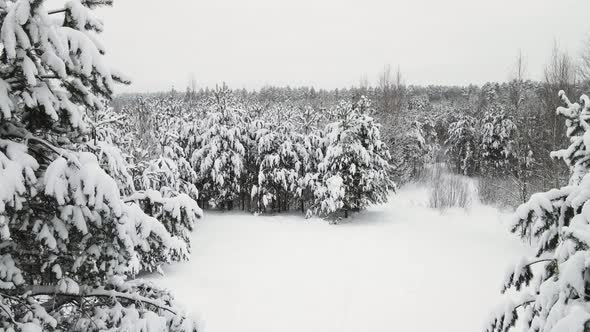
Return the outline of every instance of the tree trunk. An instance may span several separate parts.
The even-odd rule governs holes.
[[[284,203],[284,210],[286,213],[289,209],[288,192],[285,192]]]

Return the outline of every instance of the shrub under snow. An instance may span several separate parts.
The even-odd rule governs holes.
[[[444,165],[440,164],[431,165],[423,172],[422,179],[430,188],[430,192],[428,204],[430,208],[440,209],[444,209],[456,207],[461,208],[470,208],[478,199],[478,193],[476,181],[468,177],[451,173]]]

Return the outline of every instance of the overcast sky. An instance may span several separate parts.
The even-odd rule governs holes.
[[[407,84],[464,84],[506,80],[520,48],[526,57],[529,77],[538,79],[551,51],[555,39],[573,54],[578,54],[590,32],[590,0],[378,0],[349,1],[345,0],[168,0],[115,0],[114,7],[98,11],[107,26],[101,38],[108,51],[111,64],[134,79],[133,85],[119,91],[145,91],[168,90],[174,85],[178,90],[184,90],[193,74],[199,87],[210,86],[225,81],[232,87],[254,89],[266,85],[314,86],[318,88],[350,87],[357,84],[364,74],[372,85],[385,64],[399,65]]]

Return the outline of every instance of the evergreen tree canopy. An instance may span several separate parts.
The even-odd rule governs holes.
[[[95,35],[103,30],[102,22],[94,15],[92,9],[109,1],[68,1],[63,9],[52,13],[63,13],[63,19],[50,15],[43,0],[0,1],[0,10],[2,51],[0,57],[0,197],[0,330],[11,331],[92,331],[146,327],[176,331],[193,331],[195,325],[180,313],[171,295],[146,281],[132,280],[141,271],[158,269],[161,264],[189,257],[189,247],[182,237],[176,237],[163,222],[144,212],[140,202],[149,201],[164,211],[179,224],[191,226],[202,213],[195,202],[182,196],[168,197],[134,190],[125,159],[112,144],[112,132],[106,129],[113,120],[102,117],[116,82],[129,82],[104,62],[104,50]]]
[[[360,104],[342,103],[339,107],[338,113],[340,120],[327,126],[325,138],[326,151],[325,156],[319,167],[324,183],[335,176],[340,177],[343,188],[342,208],[346,211],[363,209],[370,204],[385,202],[390,191],[394,189],[394,184],[390,179],[389,175],[392,170],[389,163],[390,157],[389,152],[380,138],[380,127],[373,118],[360,112],[366,107],[366,99],[362,99]]]
[[[486,331],[508,331],[519,322],[530,331],[586,331],[590,323],[590,310],[588,306],[588,294],[590,258],[590,215],[588,207],[590,203],[590,128],[588,121],[590,117],[590,99],[584,94],[580,99],[580,103],[571,103],[562,90],[559,94],[566,106],[557,108],[557,113],[566,119],[567,133],[571,143],[567,149],[553,152],[552,157],[561,159],[569,166],[571,173],[569,185],[541,193],[533,194],[529,201],[518,208],[515,215],[512,231],[536,244],[536,256],[531,258],[524,258],[509,271],[505,279],[503,291],[513,288],[518,292],[517,298],[511,297],[493,313]]]

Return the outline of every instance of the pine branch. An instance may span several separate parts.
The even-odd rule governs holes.
[[[81,2],[85,5],[90,8],[100,6],[110,6],[114,3],[113,2],[112,0],[85,0],[87,1],[82,0]],[[57,14],[65,12],[69,10],[68,8],[61,8],[57,9],[51,10],[47,12],[49,15]]]
[[[10,84],[22,84],[27,80],[22,76],[13,76],[13,77],[5,79],[3,80],[6,82]],[[60,79],[60,77],[56,75],[36,75],[34,76],[38,79]]]
[[[516,311],[518,308],[527,306],[528,305],[536,301],[534,300],[528,300],[523,302],[518,305],[516,305],[513,309],[513,311]]]
[[[556,261],[556,259],[538,259],[540,260],[533,261],[525,265],[525,267],[527,266],[531,266],[538,263],[545,262],[549,262]]]
[[[0,301],[0,309],[5,312],[7,316],[14,325],[18,325],[11,314],[9,309]]]
[[[65,151],[64,149],[58,148],[53,145],[45,140],[37,137],[31,136],[33,135],[29,133],[24,139],[28,142],[32,141],[40,144],[48,148],[53,151],[59,155],[63,155]]]
[[[0,242],[0,250],[10,247],[16,247],[16,245],[14,241],[10,240],[5,240],[7,241]]]
[[[100,121],[97,123],[96,124],[92,123],[92,125],[96,128],[100,127],[100,126],[115,122],[119,122],[121,120],[125,118],[124,114],[116,117]]]
[[[55,153],[60,156],[65,156],[69,161],[73,162],[79,169],[81,166],[77,159],[71,152],[65,149],[57,147],[45,140],[41,138],[33,136],[33,134],[23,128],[18,127],[14,125],[8,126],[8,125],[4,128],[0,127],[0,129],[7,129],[12,136],[20,138],[25,140],[25,145],[29,145],[29,142],[35,142],[39,144],[44,146]]]
[[[175,315],[179,314],[172,308],[158,301],[136,294],[125,293],[113,290],[106,290],[102,287],[98,288],[91,288],[87,286],[81,288],[79,293],[66,293],[59,290],[59,286],[53,285],[32,285],[28,287],[23,295],[28,296],[56,296],[77,298],[100,297],[122,299],[152,305],[160,309],[165,310]]]

